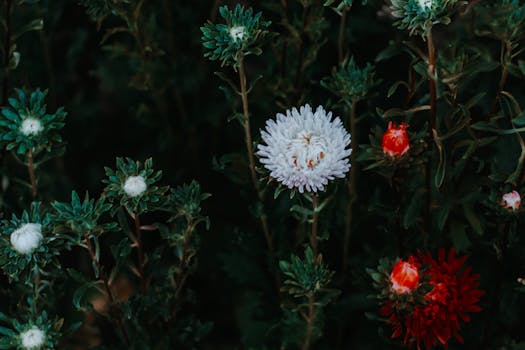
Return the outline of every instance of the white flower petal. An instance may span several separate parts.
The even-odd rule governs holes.
[[[323,191],[329,180],[344,177],[350,168],[349,157],[352,151],[349,147],[351,138],[339,118],[332,119],[332,112],[327,113],[321,105],[314,112],[308,104],[298,110],[294,108],[286,111],[286,115],[278,113],[275,120],[270,119],[266,123],[266,129],[260,132],[264,144],[259,144],[257,154],[260,158],[260,162],[270,171],[270,176],[289,188],[297,188],[302,194],[305,189],[309,192]]]

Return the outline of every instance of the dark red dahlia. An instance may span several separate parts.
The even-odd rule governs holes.
[[[443,249],[439,251],[437,262],[430,254],[420,254],[410,257],[420,264],[428,267],[422,272],[428,279],[428,284],[433,288],[424,295],[425,304],[406,305],[406,310],[399,310],[399,304],[394,308],[391,301],[387,301],[380,311],[382,315],[388,317],[389,321],[393,328],[392,338],[403,336],[403,342],[411,347],[415,345],[418,350],[423,348],[430,349],[440,344],[446,347],[452,336],[462,343],[463,339],[459,333],[462,322],[470,322],[470,312],[478,312],[482,309],[477,305],[484,292],[478,289],[479,285],[479,275],[472,273],[470,267],[463,268],[466,257],[456,258],[454,249],[449,250],[448,256]]]

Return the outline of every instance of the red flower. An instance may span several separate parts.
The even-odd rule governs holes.
[[[410,259],[408,263],[402,260],[399,260],[394,267],[390,276],[390,280],[392,284],[392,289],[395,293],[400,294],[409,293],[417,287],[420,279],[418,267],[414,262],[414,259]]]
[[[408,312],[400,312],[392,306],[393,301],[387,301],[380,311],[382,315],[387,317],[393,329],[392,339],[403,335],[403,342],[411,347],[415,345],[418,350],[423,348],[430,349],[440,344],[446,348],[449,340],[453,337],[462,343],[463,339],[459,333],[461,322],[470,322],[469,313],[482,311],[477,304],[484,292],[478,289],[479,285],[479,275],[472,274],[470,267],[462,268],[467,257],[457,258],[452,248],[447,256],[444,250],[439,250],[438,261],[434,260],[428,253],[410,257],[417,263],[428,266],[422,274],[429,278],[429,284],[434,288],[423,297],[427,303],[412,305]]]
[[[407,126],[404,122],[398,128],[393,122],[389,122],[388,126],[388,130],[384,134],[382,140],[382,144],[383,152],[388,155],[392,157],[399,157],[407,153],[410,147],[409,144],[409,138],[406,130]]]

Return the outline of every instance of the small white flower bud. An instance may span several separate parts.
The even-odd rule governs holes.
[[[140,195],[144,193],[147,189],[147,185],[143,176],[131,176],[126,179],[123,188],[126,194],[131,197],[135,197]]]
[[[36,135],[40,133],[43,129],[43,127],[41,121],[35,118],[29,117],[31,118],[24,119],[20,128],[21,133],[26,136]]]
[[[30,253],[40,246],[41,241],[43,237],[41,230],[42,229],[40,224],[30,223],[26,223],[11,233],[10,237],[10,241],[14,250],[21,254],[25,255]]]
[[[44,332],[35,326],[32,327],[32,328],[20,334],[21,343],[24,348],[29,350],[36,349],[40,348],[45,342],[46,338]]]
[[[513,211],[515,211],[519,209],[521,203],[521,199],[520,194],[516,191],[514,189],[514,191],[507,193],[502,196],[502,203],[501,201],[502,206]]]
[[[242,26],[235,26],[237,27],[232,27],[230,30],[230,35],[233,39],[235,42],[244,40],[245,33],[246,35],[245,28]]]
[[[433,0],[418,0],[419,5],[422,9],[427,10],[425,9],[430,9],[432,8]]]

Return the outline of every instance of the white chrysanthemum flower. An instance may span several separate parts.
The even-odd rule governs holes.
[[[144,193],[147,189],[147,185],[143,176],[131,176],[126,179],[123,188],[126,194],[131,197],[135,197],[140,195]]]
[[[40,120],[36,118],[30,117],[23,120],[21,125],[20,128],[21,133],[26,136],[35,135],[39,134],[43,129],[43,126]]]
[[[519,209],[521,203],[521,199],[520,194],[516,191],[514,189],[514,191],[507,193],[502,196],[502,205],[506,208],[515,211]]]
[[[418,0],[419,7],[425,10],[427,9],[431,9],[432,8],[433,0]]]
[[[246,33],[245,28],[244,26],[237,26],[230,28],[230,32],[229,30],[230,35],[233,39],[235,42],[243,40]]]
[[[276,121],[271,119],[267,121],[265,130],[261,132],[262,138],[266,145],[259,144],[257,153],[260,157],[260,161],[270,172],[271,176],[289,188],[297,188],[302,194],[305,189],[309,192],[323,191],[329,180],[337,178],[343,178],[350,168],[349,157],[352,151],[349,147],[351,138],[338,117],[332,120],[332,112],[327,113],[320,105],[315,112],[308,104],[297,109],[287,110],[285,115],[279,113],[276,117]]]
[[[21,254],[28,254],[30,253],[40,246],[40,244],[43,238],[42,233],[42,228],[41,224],[30,223],[26,223],[11,233],[10,237],[10,241],[14,250]]]
[[[34,325],[32,328],[20,334],[21,343],[24,348],[29,350],[30,349],[37,349],[44,345],[46,338],[44,332]]]

